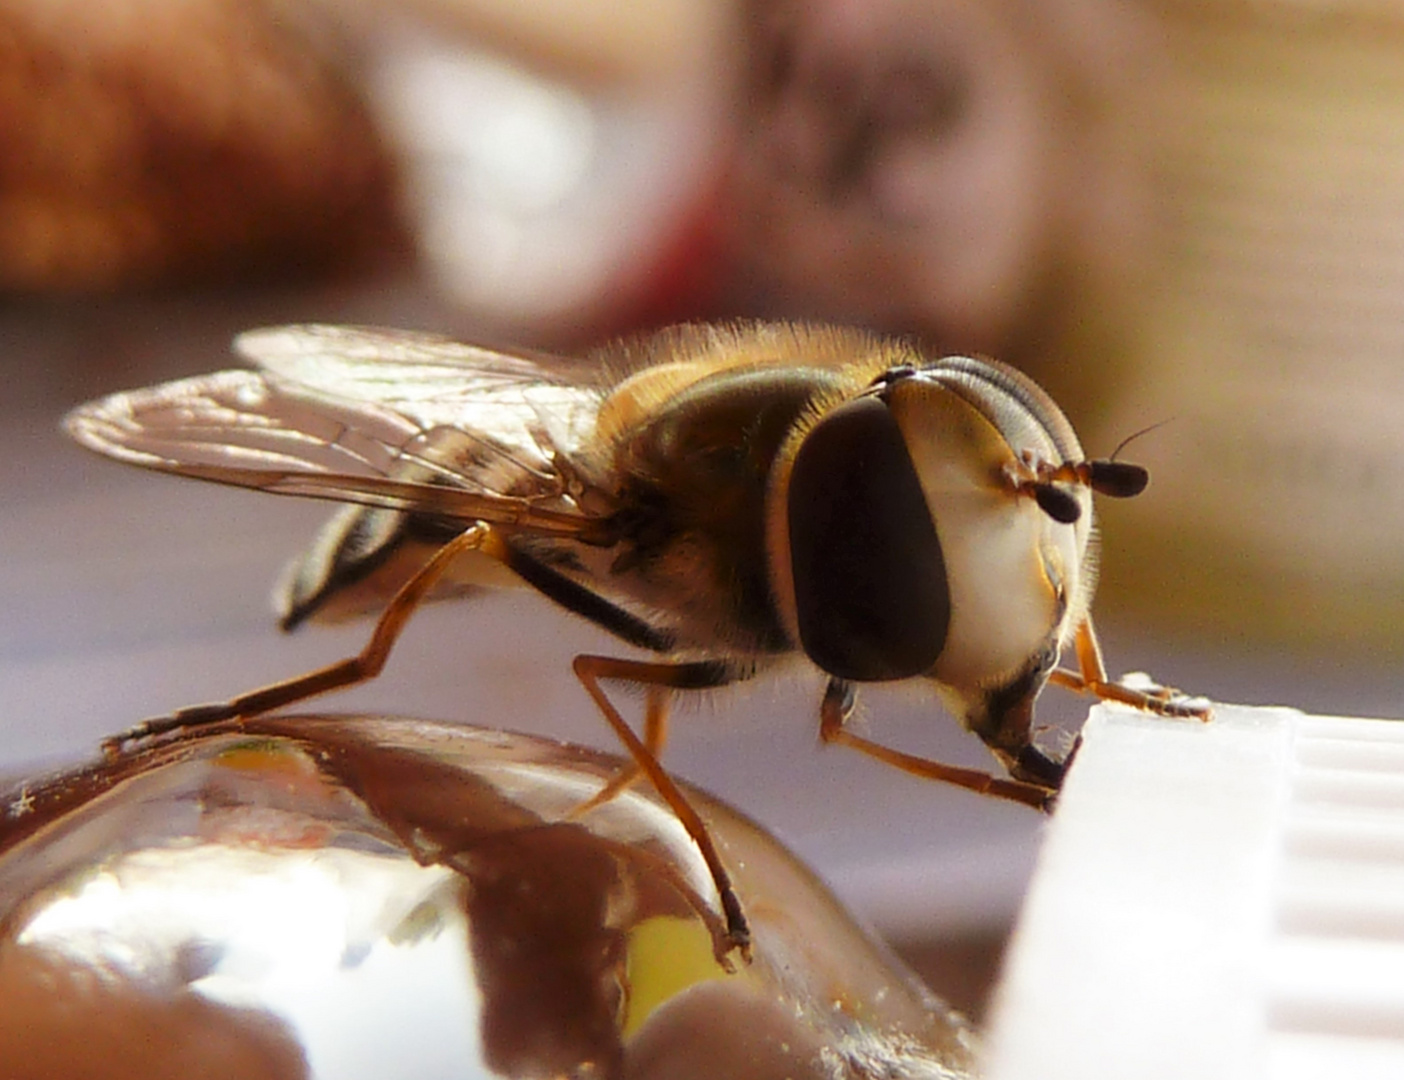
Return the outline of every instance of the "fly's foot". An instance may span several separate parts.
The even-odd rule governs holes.
[[[1175,718],[1207,720],[1212,719],[1212,705],[1208,699],[1187,694],[1179,689],[1159,684],[1146,672],[1132,672],[1124,675],[1118,680],[1116,685],[1140,697],[1141,701],[1132,703],[1159,715]]]
[[[103,740],[100,745],[102,753],[109,761],[117,759],[132,751],[172,733],[233,719],[240,715],[227,703],[213,703],[179,709],[164,716],[147,719]]]

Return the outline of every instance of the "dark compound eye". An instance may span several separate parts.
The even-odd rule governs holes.
[[[876,398],[864,396],[827,414],[803,440],[793,466],[786,501],[800,642],[807,656],[828,674],[857,681],[902,680],[931,670],[944,647],[950,619],[950,601],[940,541],[904,438],[886,405]]]

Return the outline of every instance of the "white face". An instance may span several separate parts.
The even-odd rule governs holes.
[[[946,643],[931,676],[955,690],[966,693],[1001,682],[1023,668],[1058,629],[1065,607],[1062,597],[1076,597],[1091,513],[1090,496],[1084,491],[1075,492],[1084,509],[1077,525],[1054,522],[1032,499],[1013,492],[1004,471],[1017,463],[1017,454],[1028,449],[1045,461],[1060,462],[1063,458],[1043,425],[1019,404],[1001,393],[992,399],[981,387],[961,387],[988,408],[977,409],[966,397],[932,379],[914,377],[893,390],[888,403],[906,441],[937,530],[945,563],[952,614]]]

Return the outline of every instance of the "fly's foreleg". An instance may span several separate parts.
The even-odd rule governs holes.
[[[1086,617],[1078,628],[1074,641],[1079,669],[1076,673],[1058,668],[1049,673],[1048,682],[1077,692],[1090,694],[1104,701],[1114,701],[1163,716],[1209,720],[1213,714],[1209,707],[1186,698],[1171,688],[1155,687],[1144,690],[1111,681],[1107,675],[1099,643],[1090,617]]]
[[[856,705],[856,692],[851,683],[837,679],[829,679],[820,710],[820,738],[826,744],[844,745],[912,775],[951,784],[985,795],[1017,802],[1044,811],[1049,810],[1056,796],[1056,784],[1048,785],[1023,780],[1000,778],[979,770],[954,766],[898,751],[853,733],[845,726]]]

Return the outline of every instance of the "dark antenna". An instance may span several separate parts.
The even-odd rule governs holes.
[[[1074,524],[1081,516],[1081,506],[1073,496],[1056,485],[1071,482],[1085,484],[1098,494],[1116,498],[1128,498],[1140,494],[1149,484],[1149,473],[1144,467],[1116,460],[1118,455],[1134,440],[1170,422],[1172,417],[1148,426],[1123,439],[1109,458],[1090,460],[1040,470],[1037,477],[1019,484],[1019,490],[1032,495],[1042,510],[1052,519],[1063,524]]]
[[[1178,417],[1172,416],[1152,424],[1137,431],[1123,439],[1117,446],[1106,461],[1115,463],[1119,455],[1130,443],[1174,421]]]
[[[1119,444],[1108,459],[1088,461],[1088,482],[1095,492],[1109,497],[1120,498],[1134,497],[1144,491],[1149,481],[1149,472],[1142,466],[1116,461],[1117,457],[1126,446],[1136,439],[1170,422],[1175,417],[1171,417],[1144,428],[1130,435]]]

